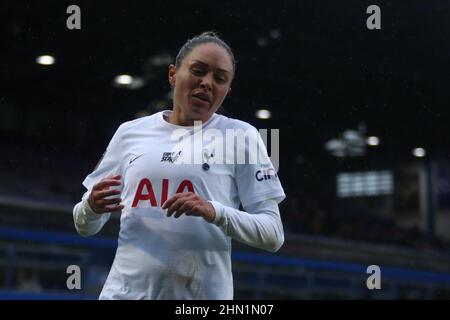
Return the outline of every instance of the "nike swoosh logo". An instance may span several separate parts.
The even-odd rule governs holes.
[[[133,158],[129,161],[129,164],[133,163],[133,162],[145,154],[140,154],[142,155],[139,155]]]

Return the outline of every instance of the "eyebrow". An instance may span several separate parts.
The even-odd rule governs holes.
[[[199,60],[193,60],[193,61],[198,63],[202,65],[203,66],[208,67],[210,66],[206,63]],[[222,72],[231,73],[230,71],[224,69],[218,68],[216,69]]]

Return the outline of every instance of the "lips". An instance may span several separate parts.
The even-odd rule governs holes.
[[[211,100],[208,94],[204,93],[195,93],[197,94],[193,94],[193,96],[203,101],[210,103],[211,101]]]

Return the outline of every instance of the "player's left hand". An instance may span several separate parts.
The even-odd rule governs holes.
[[[163,204],[162,209],[167,209],[167,217],[173,216],[176,218],[180,217],[183,213],[188,216],[198,216],[203,217],[206,221],[211,222],[214,220],[216,214],[214,208],[211,203],[205,200],[196,194],[191,192],[185,192],[183,193],[178,193],[170,198]]]

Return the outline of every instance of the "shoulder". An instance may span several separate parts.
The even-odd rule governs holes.
[[[250,131],[257,131],[257,129],[252,125],[246,122],[241,120],[228,117],[223,115],[217,114],[216,117],[218,122],[218,126],[220,126],[220,128],[227,129],[240,129],[245,131],[249,130]]]
[[[250,145],[259,145],[264,148],[265,148],[260,132],[256,127],[249,123],[244,121],[232,118],[227,117],[222,115],[217,115],[218,122],[217,126],[222,133],[225,134],[226,139],[235,139],[235,148],[250,148]]]
[[[143,127],[152,127],[151,124],[156,121],[158,116],[159,116],[159,112],[152,115],[143,117],[136,119],[131,120],[123,123],[119,126],[116,132],[116,134],[122,135],[126,133],[131,130],[137,129]]]

